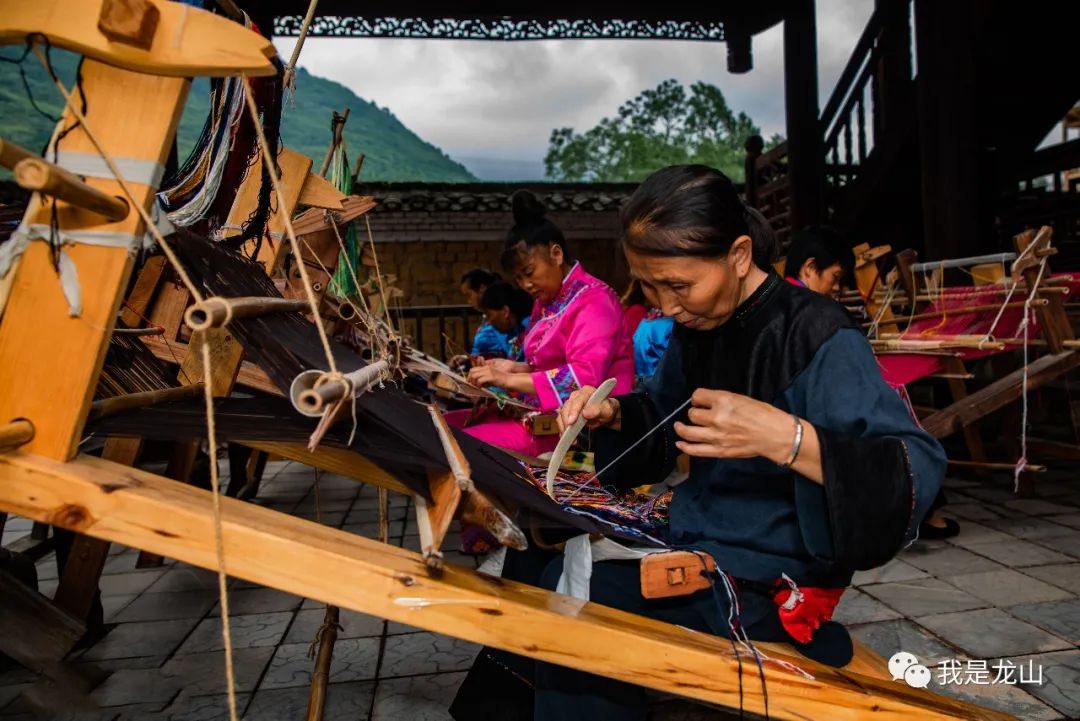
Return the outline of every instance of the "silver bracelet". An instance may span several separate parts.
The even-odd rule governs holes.
[[[799,418],[793,414],[792,416],[795,423],[795,436],[790,455],[786,461],[779,466],[782,468],[789,468],[796,460],[800,451],[804,430],[801,422]]]

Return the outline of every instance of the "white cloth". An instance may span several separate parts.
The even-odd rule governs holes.
[[[565,543],[563,572],[559,580],[556,591],[583,600],[590,600],[590,583],[594,563],[609,560],[639,560],[650,554],[667,550],[660,548],[633,548],[625,546],[607,538],[591,541],[589,534],[583,534],[570,539]]]

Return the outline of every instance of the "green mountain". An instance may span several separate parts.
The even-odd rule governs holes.
[[[344,133],[351,164],[359,153],[366,154],[361,178],[371,181],[468,182],[477,180],[465,167],[453,160],[437,147],[423,140],[405,126],[388,110],[357,96],[341,84],[314,76],[301,67],[297,73],[295,97],[286,97],[282,126],[283,143],[288,147],[311,156],[318,170],[331,138],[331,112],[350,108],[350,114]],[[0,62],[0,136],[33,151],[40,151],[48,140],[54,124],[34,110],[16,65]],[[185,157],[198,137],[208,112],[209,102],[209,81],[201,77],[194,82],[181,122],[178,138],[180,156]],[[47,74],[34,57],[30,56],[22,64],[31,96],[41,109],[54,116],[60,113],[62,100]],[[54,49],[52,53],[53,66],[59,77],[70,87],[74,81],[78,55]],[[9,47],[2,53],[6,57],[13,57]]]

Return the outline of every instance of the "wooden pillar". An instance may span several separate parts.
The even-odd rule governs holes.
[[[925,256],[927,260],[975,255],[985,248],[979,244],[979,188],[980,182],[976,108],[975,23],[977,0],[915,0],[917,53],[919,74],[917,91],[921,163]]]
[[[784,56],[785,102],[790,188],[791,231],[822,221],[824,209],[824,173],[823,140],[819,117],[816,27],[814,0],[793,0],[785,16],[784,25]]]
[[[906,108],[913,100],[911,92],[912,67],[910,14],[911,0],[875,0],[875,11],[881,18],[882,25],[876,49],[873,95],[873,125],[876,137],[880,139],[897,117],[903,117]]]

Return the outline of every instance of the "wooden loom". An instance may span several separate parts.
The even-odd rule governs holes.
[[[435,575],[420,555],[228,498],[221,500],[221,530],[227,574],[429,630],[720,705],[762,713],[766,706],[755,666],[733,657],[729,641],[450,566]],[[78,455],[78,444],[133,260],[127,248],[73,244],[66,250],[81,273],[82,317],[70,317],[44,243],[33,242],[22,257],[0,329],[0,435],[19,447],[0,453],[0,509],[104,539],[216,570],[214,509],[208,492],[110,460]],[[45,33],[53,44],[86,53],[82,86],[88,100],[87,123],[100,135],[106,154],[162,163],[172,143],[190,76],[270,73],[268,41],[201,10],[150,0],[139,3],[37,1],[10,8],[0,20],[0,41],[22,43],[30,33]],[[1010,717],[890,681],[878,660],[863,654],[845,670],[820,666],[778,645],[758,644],[765,653],[803,668],[812,678],[772,665],[766,667],[770,713],[777,718],[1005,719]],[[32,222],[47,221],[47,204],[56,203],[62,231],[108,230],[140,237],[144,229],[135,212],[111,224],[88,210],[54,198],[34,199],[25,217]],[[82,128],[66,136],[64,149],[96,153]],[[120,195],[117,179],[91,177],[79,182],[113,196]],[[141,15],[115,27],[107,22],[119,8],[142,8]],[[151,186],[131,183],[144,210],[154,202]],[[392,486],[395,479],[363,467],[364,480]],[[351,456],[342,466],[355,473],[360,463]],[[309,461],[331,465],[319,451]]]
[[[1040,333],[1026,342],[1047,354],[1014,371],[995,361],[1006,360],[1001,354],[1023,347],[1024,339],[926,335],[910,340],[901,331],[909,322],[942,318],[945,312],[920,310],[941,296],[932,289],[943,287],[945,268],[963,268],[973,281],[972,290],[985,289],[997,283],[1003,289],[1010,280],[1003,266],[1011,259],[1020,258],[1013,270],[1014,279],[1026,284],[1006,306],[1014,309],[1023,308],[1028,291],[1039,277],[1038,266],[1054,254],[1051,228],[1025,231],[1014,238],[1016,254],[942,261],[918,265],[913,250],[896,254],[896,268],[885,280],[876,264],[885,254],[864,246],[855,248],[858,259],[867,258],[869,263],[857,263],[856,276],[858,296],[849,295],[844,300],[864,304],[869,315],[878,319],[879,340],[872,340],[878,353],[937,356],[941,369],[928,377],[945,379],[953,402],[942,409],[918,409],[923,427],[940,440],[960,430],[972,460],[949,463],[981,471],[1013,468],[1013,464],[988,462],[977,422],[993,412],[1009,406],[1020,397],[1025,380],[1030,392],[1068,373],[1080,363],[1079,345],[1063,303],[1069,289],[1046,272],[1030,305],[1040,324]],[[990,360],[1000,379],[970,394],[966,381],[974,377],[959,354],[966,349],[993,350]],[[1037,453],[1075,458],[1078,450],[1071,445],[1030,438],[1027,446]],[[948,311],[950,315],[981,314],[991,319],[1004,308],[1001,301],[983,306],[965,307]],[[930,287],[923,287],[917,274],[923,266],[931,267]],[[1021,474],[1021,491],[1026,491],[1031,483],[1030,473]],[[1028,471],[1040,471],[1044,467],[1028,465]],[[1009,422],[1019,426],[1019,414]]]

